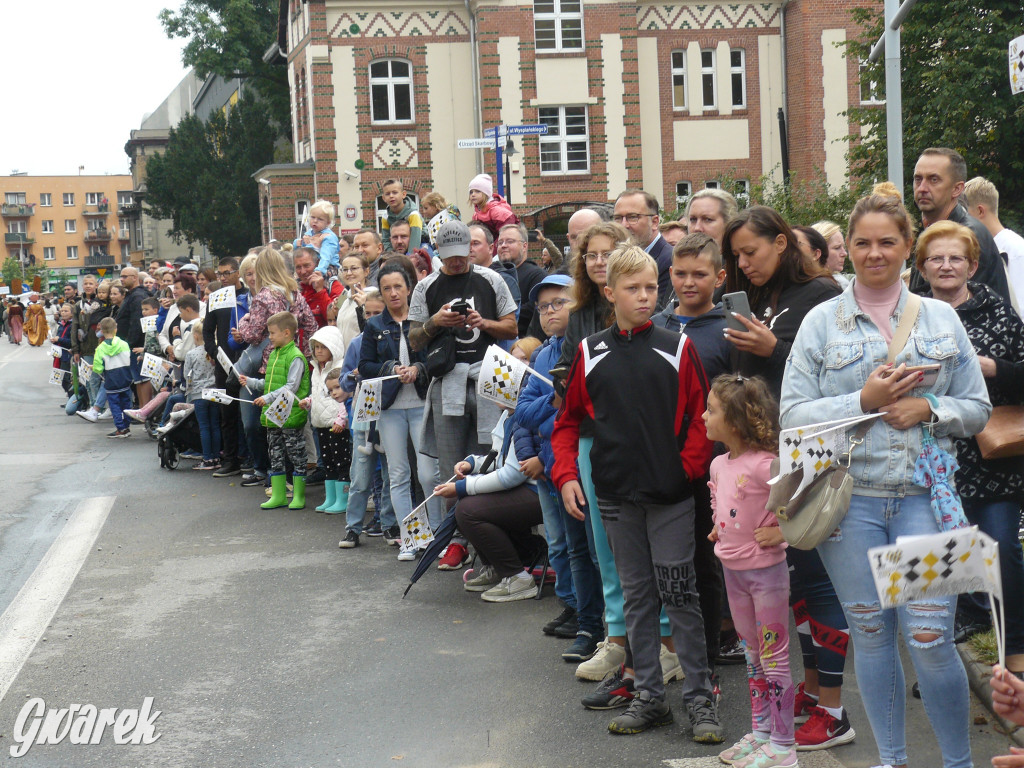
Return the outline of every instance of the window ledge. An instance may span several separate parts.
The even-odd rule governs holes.
[[[549,49],[535,49],[535,56],[538,58],[586,58],[586,48],[557,50]]]
[[[574,180],[587,179],[591,178],[592,174],[591,169],[586,171],[541,171],[539,175],[543,178],[549,178],[569,176],[573,177]]]
[[[559,103],[555,104],[537,99],[531,99],[528,104],[532,107],[543,107],[566,106],[572,106],[595,105],[599,103],[598,99],[594,97],[590,97],[583,100],[575,100],[570,104]]]

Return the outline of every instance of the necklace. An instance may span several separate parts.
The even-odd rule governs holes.
[[[972,295],[966,284],[962,288],[962,293],[960,293],[950,302],[953,307],[957,307],[970,299]]]

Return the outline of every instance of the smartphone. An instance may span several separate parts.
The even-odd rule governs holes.
[[[539,241],[539,233],[535,230],[529,230],[528,233],[528,242],[533,243]]]
[[[941,364],[926,364],[928,365],[906,366],[903,376],[904,377],[921,373],[925,374],[919,386],[931,386],[937,379]],[[888,377],[892,372],[890,371],[882,377]]]
[[[750,319],[752,316],[747,295],[745,291],[724,294],[722,298],[723,305],[726,315],[727,328],[741,332],[745,332],[747,329],[732,313],[736,313]]]
[[[451,304],[450,311],[457,313],[463,316],[467,316],[470,309],[469,303],[466,301],[461,299]]]

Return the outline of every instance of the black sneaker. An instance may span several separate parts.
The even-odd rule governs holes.
[[[130,437],[130,431],[128,428],[116,430],[106,435],[108,436],[106,437],[115,439],[120,438],[125,438]]]
[[[313,472],[307,475],[306,482],[307,487],[317,485],[323,485],[326,478],[326,472],[323,468],[317,467]]]
[[[579,630],[574,641],[567,650],[562,653],[562,658],[565,662],[578,664],[587,661],[595,655],[598,645],[605,638],[592,635],[590,632]]]
[[[635,697],[635,687],[633,678],[624,679],[622,667],[620,669],[610,674],[600,683],[595,691],[582,699],[581,703],[585,708],[593,710],[608,710],[627,706]]]
[[[219,478],[242,474],[241,473],[241,468],[237,462],[232,462],[230,463],[226,463],[212,473],[212,477]]]
[[[243,487],[251,487],[264,485],[265,479],[263,476],[255,473],[250,473],[242,476],[240,484]]]
[[[363,530],[365,534],[370,537],[382,537],[384,533],[378,520],[376,520]]]
[[[651,698],[648,692],[641,692],[635,696],[629,704],[626,712],[612,720],[608,725],[608,729],[611,733],[622,734],[635,734],[640,733],[650,728],[668,725],[672,723],[674,719],[671,709],[665,701]]]
[[[556,632],[562,625],[572,622],[572,637],[576,637],[577,625],[577,614],[576,610],[570,607],[565,607],[563,611],[554,619],[543,626],[542,630],[544,634],[551,636],[558,636]]]
[[[388,545],[393,546],[398,546],[401,542],[401,533],[399,525],[394,525],[385,530],[383,534]]]
[[[718,744],[724,742],[724,733],[717,714],[717,709],[712,701],[704,696],[698,696],[686,704],[687,712],[693,733],[693,741],[700,743]]]
[[[339,542],[339,548],[354,548],[359,546],[359,535],[352,530],[348,530],[345,538]]]
[[[248,460],[243,460],[240,465],[240,468],[243,474],[247,474],[252,472],[254,468],[252,462]]]
[[[716,663],[725,665],[746,663],[746,658],[742,642],[735,630],[729,630],[721,633],[720,646],[718,654],[715,660]]]

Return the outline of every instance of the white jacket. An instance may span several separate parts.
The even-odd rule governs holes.
[[[341,368],[344,360],[345,348],[341,331],[336,326],[328,325],[314,332],[311,340],[324,345],[331,351],[332,359],[327,365],[321,365],[315,358],[311,360],[312,364],[310,398],[310,423],[313,428],[330,428],[344,405],[333,400],[328,393],[325,382],[326,374],[334,368]]]

